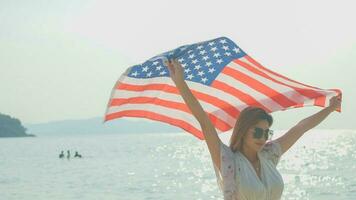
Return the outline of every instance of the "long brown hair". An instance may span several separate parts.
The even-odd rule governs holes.
[[[247,107],[241,112],[235,124],[230,140],[230,147],[233,152],[236,152],[237,150],[241,151],[242,146],[244,137],[250,128],[255,125],[261,120],[267,120],[269,124],[269,126],[271,126],[273,122],[273,120],[272,116],[263,109],[258,107]]]

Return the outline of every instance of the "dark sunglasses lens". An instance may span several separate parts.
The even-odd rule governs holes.
[[[255,128],[254,134],[254,138],[258,139],[262,137],[263,135],[263,129],[259,128]]]

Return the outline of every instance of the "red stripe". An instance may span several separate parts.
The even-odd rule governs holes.
[[[202,140],[204,140],[204,136],[202,132],[189,124],[185,121],[177,119],[163,115],[152,112],[139,110],[128,110],[126,111],[122,111],[106,115],[105,117],[105,121],[114,120],[112,119],[123,117],[139,117],[159,121],[170,124],[174,126],[177,126],[183,129],[197,137]]]
[[[232,77],[237,80],[242,82],[259,92],[264,94],[285,108],[288,107],[295,105],[298,102],[294,102],[289,99],[282,94],[274,90],[260,82],[232,68],[228,66],[223,69],[222,73]]]
[[[272,112],[272,110],[266,107],[262,104],[261,104],[254,98],[248,94],[242,91],[228,85],[227,84],[217,80],[216,80],[212,82],[211,86],[215,88],[223,91],[227,93],[229,93],[239,99],[243,102],[250,106],[260,107],[268,112]],[[235,117],[237,117],[236,115]]]
[[[264,70],[269,72],[270,73],[274,74],[274,75],[289,81],[292,82],[302,85],[306,87],[308,87],[319,90],[323,90],[322,89],[308,85],[292,80],[282,75],[276,73],[266,68],[249,56],[247,55],[243,57],[248,60],[248,61],[252,63],[256,66]]]
[[[193,114],[192,113],[187,105],[183,103],[181,103],[170,101],[165,100],[154,97],[155,98],[149,97],[133,97],[129,98],[116,98],[111,100],[110,106],[119,106],[125,104],[152,104],[157,105],[168,108],[178,110],[185,112],[189,114]],[[215,127],[223,132],[231,129],[232,127],[224,121],[214,115],[210,113],[206,113],[212,122],[214,122]]]
[[[284,85],[295,90],[298,93],[302,95],[311,99],[318,97],[324,95],[314,90],[308,89],[303,89],[295,87],[296,86],[289,85],[273,78],[263,72],[259,70],[247,63],[240,60],[234,60],[234,62],[242,67],[243,67],[252,72],[261,76],[274,82],[279,84]]]
[[[227,102],[220,99],[216,97],[191,89],[191,91],[197,99],[204,101],[213,105],[223,110],[227,113],[233,117],[237,116],[239,114],[239,110],[232,105]],[[177,88],[169,85],[163,84],[153,84],[139,85],[135,85],[124,83],[122,83],[118,85],[117,89],[135,91],[153,90],[157,90],[169,93],[180,95],[180,94]]]

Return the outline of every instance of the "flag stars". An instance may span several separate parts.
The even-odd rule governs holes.
[[[222,39],[219,41],[222,45],[223,44],[227,43],[226,39]]]
[[[189,57],[191,59],[192,59],[196,56],[194,54],[190,54]]]
[[[159,73],[161,74],[159,75],[164,75],[168,72],[165,71],[163,71]]]
[[[225,51],[229,50],[229,47],[225,45],[222,47]]]
[[[149,68],[147,67],[149,66],[146,66],[142,68],[142,72],[147,72]]]
[[[192,60],[192,64],[196,64],[198,61],[199,60],[196,59]]]
[[[189,73],[191,70],[188,68],[184,70],[185,73]]]
[[[131,76],[135,76],[135,78],[138,74],[138,72],[136,71],[132,73],[131,72]]]
[[[146,77],[151,77],[152,76],[152,72],[150,72],[146,74]]]
[[[205,61],[209,59],[209,56],[204,56],[202,59]]]
[[[217,71],[213,68],[209,68],[208,72],[210,73],[214,73],[212,72]]]
[[[200,80],[204,83],[206,83],[207,80],[209,80],[205,77]]]
[[[203,76],[205,74],[204,71],[199,71],[198,74],[199,76]]]
[[[189,74],[187,77],[187,79],[191,79],[190,80],[194,78],[194,75],[193,74]]]
[[[206,66],[209,67],[213,64],[210,62],[206,62]]]
[[[220,64],[224,61],[222,59],[218,59],[216,62],[219,64]]]
[[[186,63],[182,63],[181,65],[184,69],[187,65]]]
[[[213,41],[208,43],[209,46],[212,46],[216,43]]]
[[[202,55],[206,54],[206,50],[203,50],[198,53],[201,55]]]
[[[154,60],[153,65],[158,65],[159,63],[159,61],[155,61]]]
[[[220,57],[220,53],[214,53],[213,57],[217,58]]]
[[[235,53],[240,53],[242,51],[240,49],[235,47],[233,50]]]
[[[202,67],[200,65],[196,65],[194,68],[196,70],[198,70]]]
[[[202,45],[200,45],[196,48],[200,50],[204,48]]]
[[[160,65],[156,67],[157,72],[158,71],[162,69],[162,66]]]
[[[177,60],[181,63],[184,62],[184,58],[181,58]]]
[[[229,56],[231,56],[231,53],[229,52],[225,52],[224,55]]]
[[[217,47],[213,47],[209,50],[214,52],[217,51]]]

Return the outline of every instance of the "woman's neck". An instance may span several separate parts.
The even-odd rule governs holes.
[[[255,163],[258,159],[257,152],[254,150],[249,148],[244,145],[242,147],[242,152],[241,152],[251,163]]]

